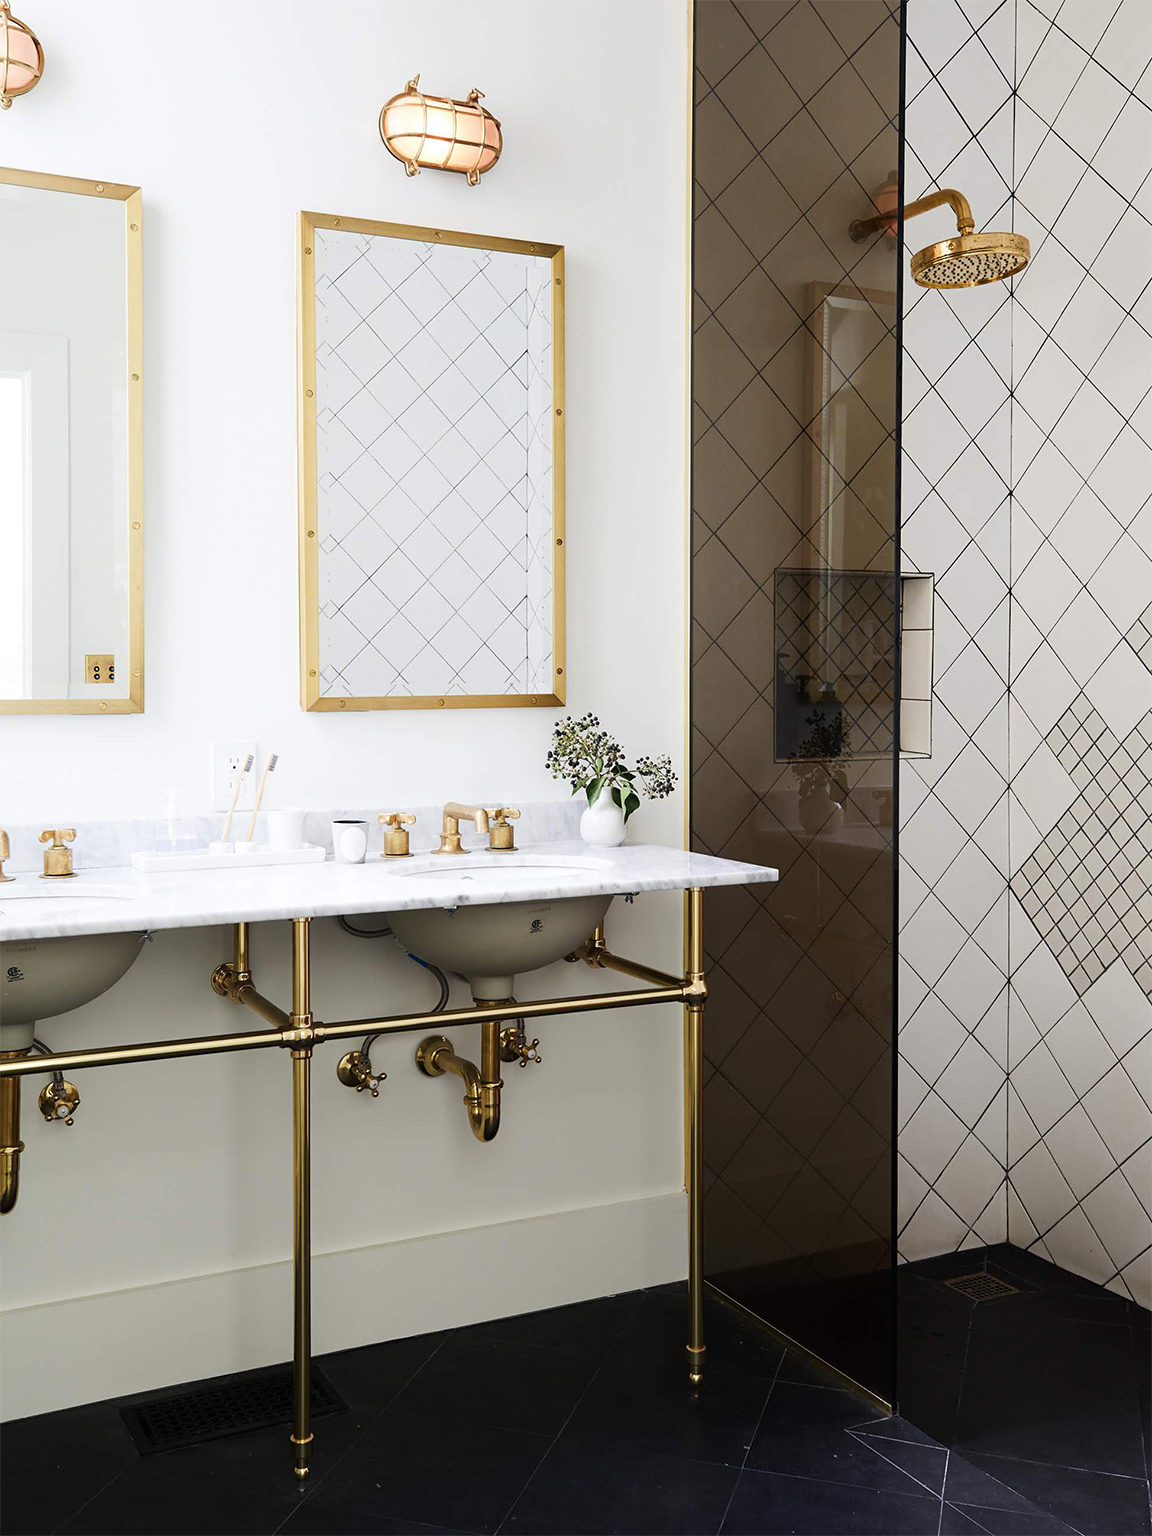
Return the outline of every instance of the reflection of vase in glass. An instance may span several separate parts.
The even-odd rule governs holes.
[[[839,831],[844,821],[844,810],[842,802],[836,797],[842,792],[835,778],[821,772],[818,776],[814,774],[804,779],[799,790],[799,819],[803,829],[813,835],[820,833],[829,834]]]

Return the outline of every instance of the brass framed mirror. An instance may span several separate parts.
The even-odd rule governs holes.
[[[4,494],[0,508],[0,569],[6,574],[0,612],[0,714],[136,713],[144,709],[142,241],[141,193],[135,186],[0,168],[0,443]]]
[[[550,706],[564,703],[564,272],[561,246],[305,212],[299,218],[299,400],[301,695],[306,710]]]

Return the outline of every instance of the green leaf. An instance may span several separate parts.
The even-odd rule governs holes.
[[[639,797],[635,792],[630,790],[626,798],[623,803],[624,819],[626,822],[630,815],[639,807],[641,802]]]
[[[592,806],[598,797],[603,783],[603,779],[602,775],[598,775],[587,783],[586,788],[587,799],[590,807]]]

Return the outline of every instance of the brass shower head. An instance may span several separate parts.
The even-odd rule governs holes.
[[[1030,259],[1030,243],[1026,237],[1010,232],[976,232],[970,207],[963,195],[953,189],[944,189],[911,203],[904,208],[905,220],[946,204],[952,207],[957,216],[958,236],[926,246],[912,257],[911,274],[918,285],[935,288],[961,288],[977,286],[1003,279],[1021,272]],[[849,231],[854,241],[861,241],[883,228],[894,234],[895,220],[890,210],[885,208],[871,219],[854,222]]]
[[[1016,274],[1026,266],[1030,257],[1030,244],[1025,236],[1007,232],[966,233],[926,247],[912,256],[911,271],[915,283],[932,288],[966,288],[997,281]]]

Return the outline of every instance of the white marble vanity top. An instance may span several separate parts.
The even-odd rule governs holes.
[[[653,845],[592,848],[576,840],[528,843],[513,854],[470,853],[462,857],[415,856],[405,860],[387,860],[372,854],[363,865],[321,864],[147,874],[128,868],[99,868],[58,883],[44,882],[34,873],[24,873],[11,885],[0,886],[0,942],[111,932],[205,926],[235,922],[374,913],[437,907],[772,882],[779,877],[774,869]]]

